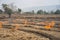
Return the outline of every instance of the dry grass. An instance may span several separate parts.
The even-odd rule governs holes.
[[[48,40],[50,39],[40,36],[38,36],[32,33],[28,33],[21,31],[16,30],[16,31],[13,32],[9,29],[0,29],[0,40]]]
[[[6,28],[2,28],[2,23],[3,23],[4,26],[6,24],[7,25],[7,24],[10,24],[9,18],[0,20],[2,21],[2,23],[0,22],[0,40],[49,40],[49,38],[47,38],[44,36],[33,33],[26,32],[26,30],[28,31],[37,31],[37,30],[40,30],[38,32],[41,32],[41,29],[40,28],[43,28],[43,29],[46,28],[46,29],[55,28],[53,27],[55,25],[56,22],[58,23],[59,22],[60,23],[59,21],[58,22],[56,20],[54,20],[51,22],[51,19],[49,19],[49,17],[54,17],[55,19],[56,17],[60,17],[60,15],[52,15],[50,14],[50,15],[35,15],[34,17],[33,15],[24,15],[24,14],[23,15],[21,14],[21,15],[19,15],[17,14],[18,16],[12,14],[12,22],[11,23],[12,23],[12,26],[11,27],[12,29],[6,29]],[[52,35],[55,34],[55,33],[59,35],[59,32],[47,31],[45,29],[44,32],[46,32],[46,33],[51,33]],[[24,31],[18,30],[17,29],[26,29]],[[40,23],[41,25],[47,25],[43,27],[43,26],[40,26]],[[3,16],[6,16],[6,15],[3,15]],[[28,27],[27,25],[29,25]],[[6,26],[9,27],[9,26]],[[30,17],[32,17],[30,18]],[[14,18],[16,18],[14,19]],[[36,18],[38,18],[36,19]],[[21,25],[21,24],[23,24]],[[31,26],[31,25],[33,25]],[[26,18],[26,19],[25,19]],[[28,18],[29,18],[29,19]],[[35,19],[34,19],[35,18]],[[38,20],[37,20],[38,19]],[[14,24],[14,25],[13,24]],[[26,26],[26,27],[25,26]],[[59,36],[60,37],[60,36]]]

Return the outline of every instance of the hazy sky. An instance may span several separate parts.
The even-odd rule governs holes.
[[[9,5],[11,3],[15,4],[16,6],[20,8],[26,8],[26,7],[34,7],[34,6],[49,6],[49,5],[60,5],[60,0],[0,0],[0,5],[3,3],[8,3]],[[1,7],[1,6],[0,6]]]

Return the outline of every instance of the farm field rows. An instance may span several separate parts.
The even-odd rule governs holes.
[[[52,14],[48,15],[43,16],[45,15],[29,15],[23,14],[16,16],[14,13],[14,16],[13,14],[11,18],[5,17],[7,18],[2,18],[0,17],[1,18],[0,21],[1,22],[3,23],[2,28],[0,28],[0,40],[60,40],[60,16],[58,15],[50,15]],[[55,25],[51,28],[48,30],[44,27],[47,25],[47,24],[52,22],[53,21]],[[12,30],[16,27],[18,28],[16,30]]]

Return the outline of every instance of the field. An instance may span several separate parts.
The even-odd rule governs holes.
[[[39,15],[39,14],[12,14],[11,18],[8,18],[8,15],[7,14],[0,14],[0,24],[2,24],[0,25],[0,40],[60,40],[60,14],[41,14]],[[45,28],[45,26],[48,26],[49,25],[49,22],[51,24],[52,27],[51,28]],[[53,23],[53,24],[52,24]],[[2,25],[2,26],[1,26]],[[53,25],[53,26],[52,25]]]

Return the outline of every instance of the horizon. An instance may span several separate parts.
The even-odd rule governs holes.
[[[56,5],[60,5],[60,0],[52,0],[54,1],[50,0],[0,0],[0,10],[2,8],[1,5],[3,4],[7,4],[11,5],[11,4],[18,8],[20,8],[24,11],[26,11],[26,8],[36,7],[45,6],[49,6]],[[29,8],[28,10],[30,10]]]

